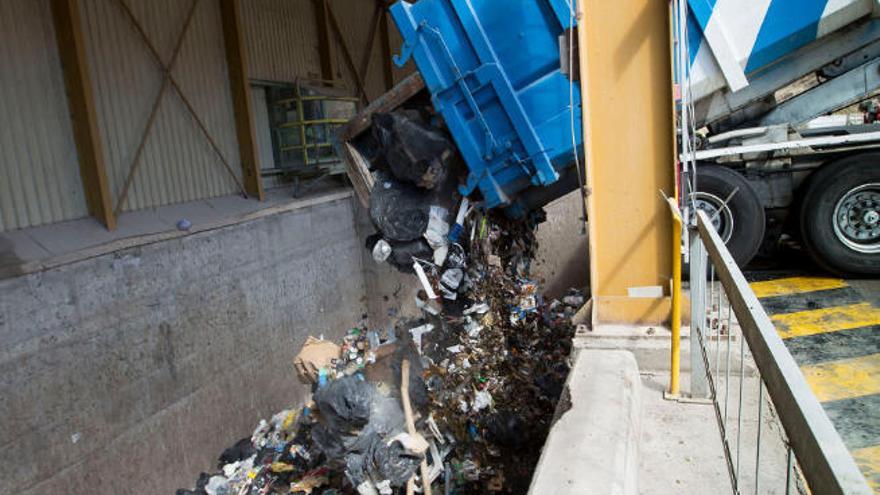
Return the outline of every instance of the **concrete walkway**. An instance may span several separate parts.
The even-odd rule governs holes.
[[[568,384],[571,401],[565,404],[545,446],[530,493],[628,494],[659,495],[734,493],[717,417],[725,417],[734,470],[738,469],[741,493],[784,494],[788,469],[787,450],[774,411],[765,393],[761,394],[754,366],[746,353],[741,382],[737,355],[728,381],[723,375],[716,384],[720,401],[718,411],[709,401],[669,400],[663,397],[669,383],[669,332],[661,328],[602,327],[595,332],[580,330],[575,340],[575,362]],[[684,338],[682,344],[682,390],[689,390],[688,339]],[[727,341],[709,345],[726,350]],[[739,350],[738,340],[730,345]],[[759,423],[759,402],[762,414]],[[795,486],[790,493],[799,493]],[[760,451],[758,440],[760,424]]]

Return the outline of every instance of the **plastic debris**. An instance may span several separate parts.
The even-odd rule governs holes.
[[[209,495],[231,495],[230,487],[228,479],[222,476],[212,476],[209,481],[205,488],[205,492]]]
[[[415,456],[420,456],[424,454],[430,446],[422,435],[418,434],[401,433],[391,439],[389,443],[398,442],[402,445],[407,454]]]
[[[421,355],[422,349],[422,335],[433,330],[435,325],[430,324],[426,324],[409,330],[416,348]]]
[[[473,401],[472,410],[478,412],[486,408],[491,406],[492,402],[492,397],[490,393],[486,390],[482,390],[477,392]]]
[[[449,223],[445,220],[448,214],[448,210],[439,206],[433,205],[429,211],[429,218],[424,237],[430,246],[436,250],[437,249],[446,246],[448,242],[447,237],[449,230]]]
[[[376,243],[372,250],[372,254],[373,258],[376,262],[382,262],[386,261],[392,252],[392,247],[387,241],[383,239],[379,239]]]
[[[421,265],[418,261],[413,261],[413,268],[426,294],[429,299],[437,299],[438,297],[433,288],[424,270]]]

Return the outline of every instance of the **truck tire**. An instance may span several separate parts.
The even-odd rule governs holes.
[[[880,275],[880,153],[867,153],[846,157],[823,166],[810,177],[802,198],[802,208],[800,216],[800,228],[804,247],[819,266],[833,273],[841,275]]]
[[[705,165],[697,167],[697,191],[694,195],[697,208],[705,211],[710,218],[714,216],[713,224],[726,245],[732,256],[739,266],[744,266],[753,259],[761,245],[765,230],[765,214],[760,199],[754,189],[742,175],[730,168],[714,165]],[[725,206],[724,201],[730,196],[731,198]]]

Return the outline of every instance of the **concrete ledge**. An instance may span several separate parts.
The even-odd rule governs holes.
[[[638,493],[638,449],[641,431],[641,388],[639,370],[634,356],[630,351],[583,349],[578,354],[568,379],[557,413],[559,417],[550,432],[530,487],[529,494],[597,494],[634,495]]]
[[[670,368],[670,332],[668,328],[657,326],[652,327],[642,326],[603,325],[591,330],[583,326],[579,327],[573,342],[575,354],[583,349],[606,350],[626,350],[634,353],[640,372],[668,372]],[[682,327],[680,369],[683,373],[691,370],[689,327]],[[730,358],[731,372],[738,374],[740,369],[738,330],[731,341],[731,353]],[[727,339],[723,337],[719,343],[711,336],[708,343],[713,360],[716,351],[720,351],[723,358],[727,357]],[[745,374],[752,377],[756,370],[747,362],[745,366]]]
[[[87,218],[8,232],[0,232],[0,280],[43,271],[105,255],[125,249],[157,243],[223,228],[297,210],[351,198],[354,192],[348,189],[323,192],[307,198],[296,199],[280,192],[268,193],[266,202],[231,196],[203,200],[126,213],[119,219],[127,221],[116,232],[109,232],[92,218]],[[193,220],[193,227],[186,231],[177,230],[176,221],[182,218]],[[53,246],[53,249],[44,249],[40,246]]]

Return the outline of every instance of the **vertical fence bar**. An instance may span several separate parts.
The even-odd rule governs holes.
[[[691,307],[690,351],[691,371],[691,398],[708,398],[707,370],[703,360],[700,345],[701,337],[705,335],[704,329],[706,318],[706,283],[707,253],[697,230],[693,229],[691,233],[690,252],[690,267]]]
[[[760,463],[760,457],[763,410],[763,383],[759,374],[758,405],[758,418],[756,443],[755,466],[755,494],[759,495]]]
[[[715,330],[715,341],[716,339],[715,351],[716,371],[714,377],[717,386],[718,382],[719,384],[721,355],[720,352],[721,327],[720,320],[720,303],[722,290],[719,286],[717,290],[717,296],[718,304],[716,305],[713,300],[711,311],[712,325]],[[714,269],[713,271],[713,280],[714,278]],[[713,281],[713,286],[715,285]]]
[[[789,495],[790,491],[792,478],[793,464],[792,448],[790,444],[788,444],[787,449],[787,471],[786,476],[785,495]]]
[[[730,368],[731,346],[732,329],[731,320],[732,306],[728,299],[727,327],[726,359],[725,388],[725,402],[724,417],[725,431],[727,431],[728,415],[730,395]],[[742,363],[739,364],[742,368]]]
[[[736,460],[735,477],[739,480],[740,457],[742,424],[743,402],[744,380],[744,365],[743,367],[745,352],[745,339],[741,337],[740,356],[739,391],[738,401],[737,430],[736,455]]]

